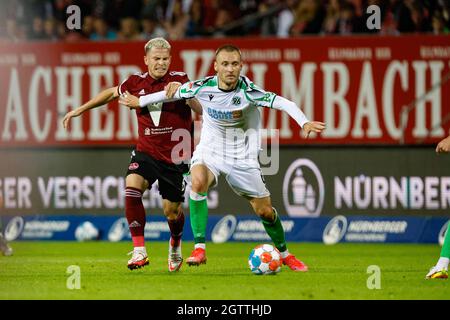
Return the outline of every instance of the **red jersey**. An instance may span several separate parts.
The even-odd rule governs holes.
[[[186,100],[179,100],[174,102],[160,103],[141,108],[135,109],[138,120],[138,131],[139,135],[136,150],[147,154],[158,160],[172,164],[171,152],[174,147],[182,142],[181,138],[177,137],[178,141],[172,141],[172,133],[177,129],[186,129],[190,134],[191,139],[190,144],[191,147],[190,152],[192,155],[193,147],[193,124],[190,106],[186,105]],[[190,80],[184,72],[175,72],[167,72],[165,76],[157,80],[151,77],[148,73],[139,73],[132,75],[118,86],[119,95],[127,91],[131,94],[138,97],[164,90],[164,87],[170,82],[177,82],[184,83]],[[191,155],[181,154],[176,154],[182,159],[187,159]]]

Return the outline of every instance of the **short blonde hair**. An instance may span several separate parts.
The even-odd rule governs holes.
[[[146,53],[152,49],[153,47],[155,48],[168,49],[169,51],[171,50],[171,46],[169,42],[165,39],[161,37],[157,37],[159,38],[154,38],[150,40],[146,43],[144,47],[145,53]]]

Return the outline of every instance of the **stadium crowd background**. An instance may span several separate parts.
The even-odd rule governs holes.
[[[12,41],[42,40],[49,41],[65,41],[69,42],[91,40],[95,41],[108,40],[114,41],[145,40],[158,36],[162,36],[172,40],[201,37],[236,37],[240,36],[297,37],[308,35],[343,35],[367,33],[390,35],[411,33],[450,34],[450,0],[428,0],[422,1],[404,0],[125,0],[2,0],[0,4],[0,39]],[[82,25],[80,30],[69,31],[66,27],[67,14],[66,10],[69,5],[77,5],[81,8]],[[380,30],[369,30],[366,26],[367,17],[366,8],[375,4],[381,8],[382,21]]]

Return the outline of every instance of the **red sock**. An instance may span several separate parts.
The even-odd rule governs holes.
[[[172,240],[171,245],[174,246],[178,246],[182,236],[184,225],[185,219],[183,211],[180,205],[180,209],[179,209],[177,218],[174,220],[168,220],[168,224],[171,232],[171,236]]]
[[[125,211],[134,247],[142,247],[145,245],[144,236],[144,229],[146,221],[145,212],[142,201],[142,192],[138,189],[131,187],[126,187],[125,207]]]

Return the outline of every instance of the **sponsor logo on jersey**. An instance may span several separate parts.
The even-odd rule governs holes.
[[[241,118],[243,114],[242,111],[243,110],[227,111],[220,111],[209,108],[207,109],[208,113],[208,114],[211,118],[221,120],[228,120],[237,119]]]
[[[141,90],[140,90],[138,94],[141,95],[145,95],[145,90],[143,89]]]
[[[209,95],[209,99],[211,102],[214,97],[214,95],[212,94]]]
[[[129,165],[129,170],[136,170],[139,166],[140,165],[136,162],[134,162]]]
[[[319,216],[322,210],[324,202],[325,191],[323,178],[319,169],[312,160],[300,158],[293,162],[288,168],[283,181],[283,198],[286,210],[290,216],[301,217],[315,217]]]
[[[237,111],[232,111],[232,117],[235,119],[237,119],[241,118],[243,113],[242,114],[242,110],[235,110]]]
[[[149,136],[147,135],[151,135],[151,132],[149,128],[146,128],[144,131],[144,135]]]

